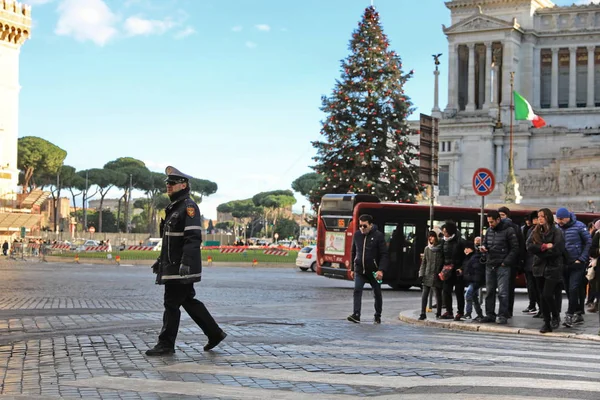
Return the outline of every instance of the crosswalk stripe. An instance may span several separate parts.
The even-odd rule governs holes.
[[[160,368],[164,371],[183,373],[241,376],[274,380],[336,384],[359,385],[394,388],[439,387],[466,386],[465,377],[461,376],[442,379],[429,379],[418,377],[405,377],[373,376],[354,374],[347,375],[283,370],[224,367],[212,365],[202,365],[190,363],[183,363]],[[595,382],[569,380],[535,379],[512,377],[508,378],[502,377],[477,377],[477,387],[528,388],[538,388],[542,387],[546,390],[558,389],[563,390],[574,390],[600,393],[600,383]]]
[[[539,349],[526,346],[523,348],[512,349],[492,348],[487,345],[479,347],[475,346],[468,349],[460,345],[444,345],[441,347],[432,347],[430,343],[419,343],[411,343],[409,347],[413,349],[420,348],[428,352],[443,351],[449,352],[458,351],[462,354],[466,352],[476,354],[494,354],[509,355],[555,357],[556,353],[549,353],[547,344],[544,346],[540,346],[539,350],[546,350],[544,351],[535,351]],[[600,354],[589,354],[589,347],[582,349],[582,353],[573,353],[563,356],[580,359],[595,360],[600,360]],[[386,344],[386,348],[390,348],[403,351],[407,347],[405,344],[392,343]],[[352,342],[354,343],[345,342],[345,346],[359,345],[364,346],[364,342]]]
[[[483,360],[495,362],[514,363],[521,363],[541,365],[549,365],[596,369],[600,365],[596,362],[587,362],[570,361],[562,359],[538,359],[534,357],[527,358],[527,351],[523,352],[518,356],[504,356],[500,354],[489,355],[481,354],[470,354],[467,348],[459,352],[429,351],[420,350],[392,349],[388,348],[384,349],[365,347],[364,345],[361,347],[352,347],[352,354],[361,355],[391,355],[421,357],[443,357],[448,358],[452,356],[463,361],[479,361]],[[308,352],[321,352],[331,354],[346,354],[349,352],[348,348],[343,348],[331,346],[309,346],[288,345],[278,348],[279,351]]]
[[[215,397],[238,398],[246,400],[267,400],[271,399],[290,400],[305,400],[308,396],[312,399],[319,400],[347,400],[356,399],[356,396],[327,394],[295,392],[288,391],[229,386],[194,382],[180,382],[150,379],[111,377],[107,376],[80,380],[63,383],[64,386],[132,391],[144,393],[163,393],[190,396]]]
[[[412,362],[408,363],[404,360],[385,360],[385,367],[381,360],[324,358],[312,359],[306,359],[296,358],[292,359],[272,356],[226,356],[224,357],[219,357],[219,362],[240,363],[240,362],[251,363],[293,363],[297,365],[327,365],[330,367],[346,367],[393,368],[406,368],[417,369],[417,368],[448,371],[471,372],[508,373],[516,375],[529,374],[533,374],[554,375],[558,377],[588,378],[595,379],[600,375],[600,366],[595,370],[575,370],[571,367],[551,369],[514,367],[513,365],[502,366],[458,365],[454,363],[435,362]]]

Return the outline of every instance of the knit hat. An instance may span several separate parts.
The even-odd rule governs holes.
[[[529,216],[531,222],[532,222],[536,219],[538,218],[538,211],[532,211]]]
[[[563,207],[564,208],[559,208],[556,213],[556,217],[559,218],[570,218],[571,216],[570,211],[569,213],[568,209]]]
[[[594,226],[596,230],[600,230],[600,219],[598,220],[594,223]]]

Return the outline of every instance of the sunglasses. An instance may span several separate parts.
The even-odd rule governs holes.
[[[368,228],[368,225],[364,225],[362,224],[360,225],[359,226],[360,229]]]
[[[166,185],[172,186],[176,185],[180,183],[181,183],[183,182],[172,180],[167,180],[166,183]]]

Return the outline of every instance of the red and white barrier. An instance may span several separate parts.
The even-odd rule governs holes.
[[[51,248],[53,249],[64,250],[69,250],[71,247],[71,245],[67,244],[53,244]]]
[[[148,246],[135,245],[131,246],[127,246],[126,249],[127,250],[131,250],[146,251],[150,251],[154,249],[154,246]]]
[[[230,253],[242,253],[247,249],[243,248],[222,248],[221,250],[220,248],[220,253],[224,254],[225,253],[229,254]]]
[[[108,246],[107,245],[104,245],[100,246],[87,246],[85,247],[85,251],[106,251],[108,250]]]
[[[287,256],[288,254],[288,252],[287,251],[279,250],[265,250],[263,253],[263,254],[268,255],[283,256]]]

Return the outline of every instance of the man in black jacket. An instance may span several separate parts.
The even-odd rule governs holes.
[[[170,166],[166,170],[166,177],[167,192],[171,202],[166,208],[166,216],[160,225],[160,232],[162,239],[162,247],[160,256],[152,268],[156,276],[156,284],[165,285],[163,325],[156,346],[146,351],[147,356],[157,356],[173,354],[180,321],[180,307],[182,306],[209,339],[203,350],[207,351],[218,345],[227,335],[217,324],[203,303],[195,298],[194,282],[200,282],[202,269],[200,248],[202,241],[200,212],[198,206],[190,197],[190,186],[189,181],[191,177]]]
[[[511,268],[511,273],[509,281],[509,293],[508,316],[510,319],[513,315],[514,303],[516,279],[519,271],[524,272],[524,265],[526,254],[526,240],[520,227],[515,223],[514,223],[510,217],[510,209],[504,206],[498,209],[502,221],[506,223],[513,228],[517,237],[519,248],[518,260]]]
[[[511,274],[511,269],[517,263],[519,255],[519,244],[515,231],[506,221],[502,221],[498,211],[490,211],[487,216],[489,226],[482,244],[480,251],[486,255],[486,316],[481,322],[492,322],[496,321],[499,324],[506,324],[509,316],[509,282]],[[498,319],[496,320],[495,306],[496,298],[496,289],[498,289],[499,306],[498,313]]]
[[[360,321],[362,295],[364,284],[368,282],[371,286],[373,290],[375,301],[375,311],[374,322],[377,324],[381,323],[382,304],[381,281],[389,263],[387,246],[385,242],[385,238],[383,233],[378,231],[371,215],[365,214],[359,217],[359,231],[355,233],[352,248],[352,258],[353,262],[351,275],[355,282],[355,286],[353,298],[354,302],[354,311],[347,319],[352,322],[359,323]]]

